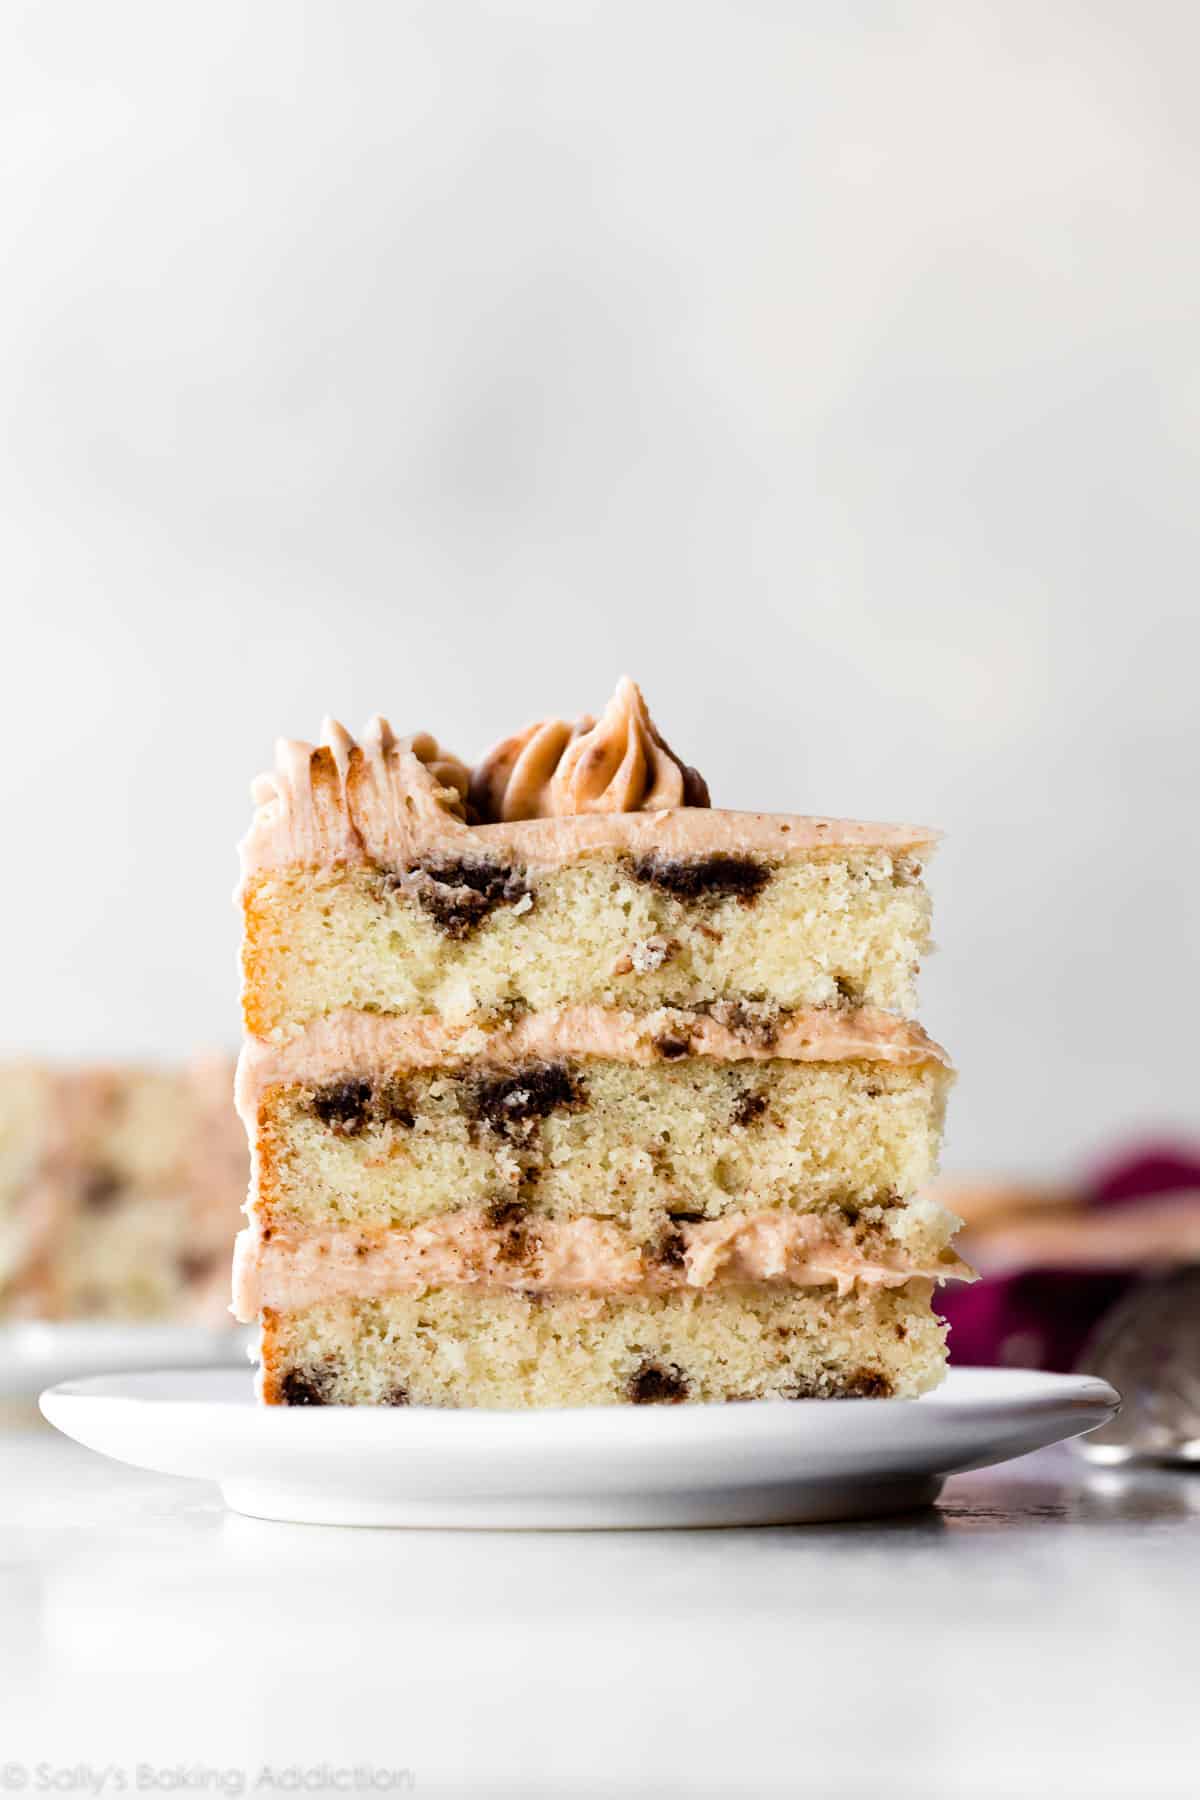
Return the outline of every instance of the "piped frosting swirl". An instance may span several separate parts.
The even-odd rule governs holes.
[[[467,765],[445,749],[428,733],[419,733],[410,740],[411,751],[435,782],[435,801],[446,811],[466,822],[468,795],[471,773]]]
[[[586,715],[573,726],[560,719],[542,720],[498,744],[472,773],[469,799],[474,814],[481,822],[509,822],[542,817],[568,817],[591,813],[626,813],[711,805],[707,786],[697,771],[683,764],[658,733],[639,687],[624,676],[599,721]]]
[[[554,809],[549,803],[553,780],[567,746],[578,731],[586,729],[593,722],[585,718],[575,727],[560,719],[547,719],[529,726],[496,745],[472,773],[469,793],[472,812],[476,819],[513,821],[551,815]]]
[[[277,740],[274,767],[251,784],[257,814],[243,847],[243,867],[347,862],[369,857],[385,862],[406,854],[415,842],[448,831],[466,831],[466,798],[470,770],[425,732],[399,739],[385,718],[372,717],[359,743],[337,720],[325,720],[319,746],[300,740]]]

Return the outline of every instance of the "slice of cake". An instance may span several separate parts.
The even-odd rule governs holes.
[[[943,1331],[929,1304],[935,1282],[966,1271],[950,1249],[953,1215],[912,1197],[933,1174],[950,1071],[944,1054],[908,1016],[929,920],[921,866],[934,841],[925,830],[712,810],[704,782],[665,746],[632,682],[623,681],[601,720],[542,722],[498,746],[472,773],[425,734],[400,740],[378,719],[359,744],[331,724],[320,747],[281,742],[275,772],[254,785],[258,811],[243,850],[245,1040],[237,1096],[253,1152],[249,1218],[235,1257],[235,1311],[262,1324],[262,1393],[267,1402],[509,1406],[921,1393],[943,1372]]]
[[[26,1061],[0,1067],[0,1317],[49,1319],[166,1319],[227,1323],[228,1258],[248,1180],[244,1138],[230,1100],[231,1064],[215,1057],[183,1070],[91,1065],[63,1069]]]

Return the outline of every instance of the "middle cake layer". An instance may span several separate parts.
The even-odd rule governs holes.
[[[799,1061],[781,1058],[724,1062],[693,1056],[667,1067],[581,1056],[422,1069],[383,1063],[310,1078],[268,1079],[253,1098],[250,1125],[256,1148],[256,1220],[268,1230],[355,1228],[370,1231],[415,1224],[455,1208],[487,1210],[518,1202],[545,1218],[596,1217],[613,1221],[643,1241],[658,1235],[671,1219],[716,1219],[734,1212],[849,1208],[869,1215],[893,1208],[933,1176],[949,1072],[940,1062]]]

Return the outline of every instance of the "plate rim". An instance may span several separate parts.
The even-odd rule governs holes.
[[[38,1407],[53,1425],[52,1409],[60,1403],[100,1402],[109,1408],[178,1407],[255,1419],[272,1430],[301,1418],[322,1418],[326,1431],[369,1420],[368,1430],[379,1430],[379,1420],[394,1421],[386,1429],[411,1434],[415,1423],[448,1436],[485,1435],[488,1424],[533,1434],[551,1421],[583,1426],[598,1436],[615,1420],[622,1428],[689,1435],[701,1424],[710,1427],[718,1420],[836,1417],[850,1407],[858,1418],[919,1408],[923,1419],[939,1413],[963,1420],[973,1414],[989,1420],[1107,1411],[1111,1417],[1121,1406],[1121,1395],[1104,1378],[1088,1374],[964,1365],[949,1369],[940,1386],[917,1398],[752,1400],[732,1406],[722,1402],[638,1408],[620,1404],[545,1408],[447,1408],[416,1406],[401,1408],[342,1405],[314,1408],[268,1407],[252,1403],[252,1365],[228,1365],[145,1368],[72,1377],[47,1386],[38,1396]],[[246,1385],[244,1397],[110,1391],[113,1386],[151,1384],[173,1375],[190,1384],[212,1378]],[[1022,1380],[1030,1384],[1024,1392],[963,1392],[962,1376],[985,1389],[994,1383],[998,1390]]]

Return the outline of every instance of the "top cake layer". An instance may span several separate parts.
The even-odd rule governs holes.
[[[424,734],[398,740],[384,720],[374,720],[359,744],[338,725],[327,725],[322,745],[280,743],[274,772],[257,780],[255,821],[243,846],[245,1021],[252,1035],[265,1036],[346,1009],[464,1019],[583,1004],[645,1010],[748,1002],[772,1010],[865,1006],[911,1014],[916,970],[928,940],[928,902],[920,875],[936,835],[917,827],[711,809],[704,779],[676,759],[657,732],[633,683],[623,681],[601,720],[542,721],[498,745],[472,772]]]

